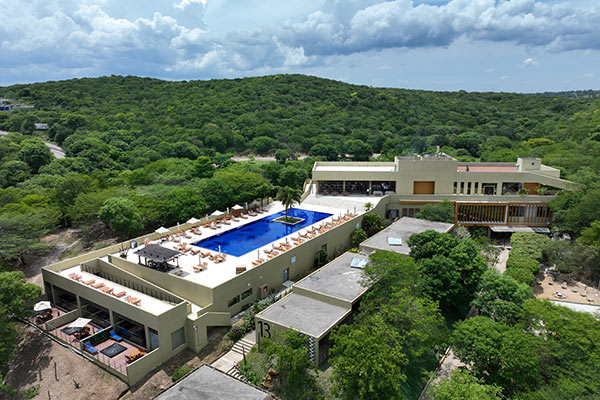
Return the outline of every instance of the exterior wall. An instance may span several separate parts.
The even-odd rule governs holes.
[[[149,342],[148,337],[148,327],[157,331],[159,336],[159,345],[158,352],[162,363],[185,348],[185,346],[172,350],[171,333],[186,325],[187,311],[188,304],[185,302],[173,306],[173,308],[159,315],[154,315],[140,307],[134,306],[112,296],[106,294],[52,271],[42,270],[44,282],[48,283],[72,293],[76,296],[79,307],[78,315],[81,315],[80,304],[81,297],[104,307],[109,310],[111,325],[114,325],[114,312],[146,326],[146,341]]]

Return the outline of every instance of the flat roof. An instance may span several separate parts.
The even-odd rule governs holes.
[[[368,259],[368,257],[353,253],[344,253],[344,254],[298,282],[295,286],[301,288],[320,293],[344,300],[353,302],[368,289],[360,284],[363,274],[363,270],[359,268],[350,267],[353,258]]]
[[[424,232],[428,230],[434,230],[438,232],[448,232],[454,225],[449,223],[438,222],[408,217],[403,217],[378,233],[360,244],[360,249],[369,249],[382,250],[394,252],[407,255],[410,253],[410,247],[405,243],[412,234]],[[401,239],[402,245],[390,245],[387,238],[397,238]]]
[[[350,308],[339,307],[322,301],[316,300],[293,292],[258,314],[260,318],[288,328],[292,328],[308,335],[318,338],[324,334],[333,326],[340,322],[345,316],[351,312]]]
[[[468,165],[469,172],[518,172],[516,165],[510,166],[485,166],[487,165],[480,166],[472,165]],[[468,166],[464,165],[459,165],[457,168],[457,172],[466,172]]]
[[[395,164],[388,165],[375,165],[372,166],[368,165],[317,165],[314,171],[321,172],[360,172],[364,171],[375,172],[395,172]]]
[[[176,304],[161,300],[146,294],[119,284],[105,278],[81,270],[81,266],[77,265],[70,268],[60,271],[59,274],[80,284],[88,288],[93,291],[97,291],[101,293],[101,288],[96,289],[89,285],[85,285],[84,282],[95,280],[95,284],[102,282],[107,287],[112,288],[112,293],[117,294],[121,292],[125,292],[124,296],[118,298],[112,294],[104,294],[115,299],[128,303],[128,299],[133,298],[141,300],[139,305],[131,305],[151,314],[158,315],[173,308]],[[73,273],[81,276],[81,281],[76,281],[68,276]]]
[[[156,397],[155,400],[194,400],[198,399],[209,400],[227,400],[231,399],[248,400],[263,400],[270,399],[271,395],[232,377],[207,365],[203,365]]]

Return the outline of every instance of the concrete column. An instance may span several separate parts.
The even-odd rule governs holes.
[[[79,295],[76,294],[76,300],[78,312],[78,314],[80,317],[82,316],[81,303]]]
[[[114,316],[112,310],[109,309],[109,319],[110,323],[114,330],[115,325],[114,320]]]
[[[149,349],[150,349],[150,342],[149,331],[148,326],[144,325],[145,336],[146,344],[146,348]]]
[[[347,181],[343,180],[343,192],[347,191],[346,190],[346,182]]]

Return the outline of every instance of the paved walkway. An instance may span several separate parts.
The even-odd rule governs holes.
[[[248,354],[252,347],[256,346],[255,334],[255,330],[248,333],[241,339],[235,343],[231,350],[212,363],[211,366],[219,370],[237,378],[242,378],[235,366],[243,360],[244,354]]]
[[[503,248],[505,249],[502,249],[494,266],[497,271],[501,274],[505,273],[506,268],[506,264],[509,254],[509,249]]]
[[[44,142],[46,145],[57,159],[65,158],[65,154],[61,147],[58,146],[52,143],[46,142]],[[9,132],[4,131],[0,131],[0,136],[4,136],[9,134]]]
[[[363,196],[357,195],[341,196],[327,196],[316,194],[316,190],[315,185],[312,185],[311,193],[302,203],[332,207],[354,212],[355,208],[357,213],[364,213],[364,205],[367,203],[371,203],[374,208],[383,197],[381,196]]]

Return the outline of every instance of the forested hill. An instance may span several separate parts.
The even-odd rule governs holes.
[[[64,146],[69,156],[79,156],[81,152],[96,153],[95,163],[102,168],[121,169],[139,167],[150,161],[167,157],[193,158],[211,151],[241,153],[245,151],[269,153],[282,148],[334,158],[339,154],[350,153],[356,142],[347,139],[358,139],[369,144],[373,152],[388,156],[426,152],[440,145],[455,156],[493,161],[514,161],[518,155],[544,156],[546,162],[565,168],[568,173],[594,160],[589,146],[581,146],[587,139],[600,139],[599,99],[572,99],[555,96],[496,93],[437,92],[366,87],[301,75],[277,75],[246,79],[175,82],[145,78],[116,76],[0,87],[0,97],[14,98],[25,104],[35,105],[36,110],[30,113],[0,113],[0,130],[23,131],[23,122],[43,122],[51,124],[50,139]],[[580,148],[578,159],[571,156],[574,147]]]
[[[572,91],[550,92],[545,92],[541,94],[548,96],[557,96],[569,98],[600,98],[600,90],[575,90],[577,91]]]

